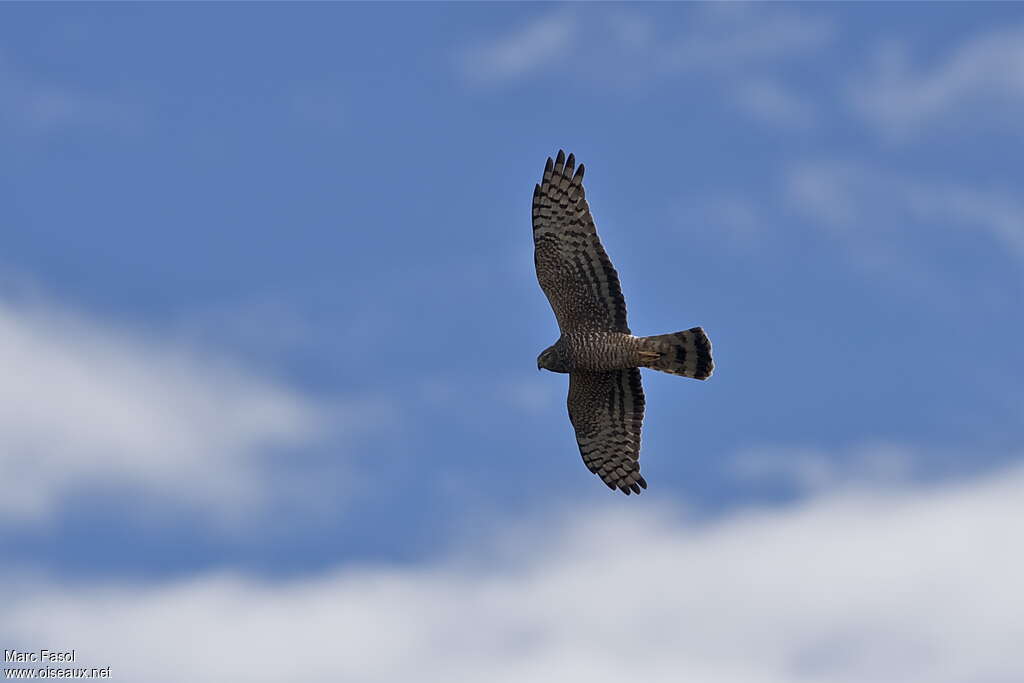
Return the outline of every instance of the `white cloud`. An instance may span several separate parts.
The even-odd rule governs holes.
[[[468,76],[479,81],[499,81],[519,77],[542,67],[547,63],[563,59],[572,49],[578,26],[578,15],[562,10],[543,15],[486,45],[481,45],[470,51],[464,56],[463,65]]]
[[[838,457],[817,448],[767,446],[745,449],[736,454],[730,465],[731,472],[739,479],[749,481],[767,481],[792,485],[800,493],[817,495],[834,492],[838,489],[878,488],[905,484],[914,479],[920,480],[928,474],[922,471],[924,465],[936,470],[938,464],[947,464],[934,451],[925,459],[918,449],[895,443],[876,442],[848,448]],[[936,474],[949,474],[944,471]]]
[[[815,115],[811,104],[779,82],[771,79],[760,78],[744,81],[738,84],[734,92],[737,103],[750,114],[767,123],[783,127],[796,128],[806,128],[814,123]]]
[[[134,492],[184,506],[198,505],[225,514],[249,509],[271,485],[259,458],[271,449],[308,443],[322,434],[327,415],[326,408],[277,383],[204,354],[44,305],[17,305],[0,298],[0,367],[5,368],[0,388],[0,521],[43,520],[53,514],[67,497],[129,488]]]
[[[860,184],[868,178],[858,170],[848,165],[825,162],[807,162],[792,166],[785,176],[785,191],[788,202],[807,216],[820,221],[832,228],[847,228],[865,217],[858,212]]]
[[[972,125],[992,122],[992,118],[1016,126],[1024,101],[1024,27],[1009,27],[978,35],[964,42],[935,66],[915,68],[909,63],[906,46],[891,43],[880,50],[874,72],[850,86],[850,96],[854,107],[866,118],[893,135],[906,135],[914,133],[923,125],[942,118],[970,104],[988,104],[983,113],[972,117]],[[1009,112],[1005,111],[1006,104],[1013,105]]]
[[[463,53],[460,61],[463,72],[478,82],[502,82],[529,75],[564,77],[569,74],[605,84],[633,85],[648,78],[690,73],[712,73],[720,77],[736,78],[738,70],[750,67],[764,68],[787,58],[819,50],[832,41],[835,29],[828,19],[792,12],[738,5],[728,10],[710,9],[695,5],[689,12],[684,30],[671,32],[653,18],[630,9],[589,6],[555,11]],[[792,94],[785,106],[794,107]],[[780,95],[774,91],[775,106]]]
[[[833,23],[825,18],[799,13],[770,10],[751,4],[724,10],[716,9],[697,17],[692,29],[665,45],[665,58],[670,67],[680,70],[719,70],[753,66],[762,68],[771,62],[820,50],[833,40],[835,33]]]
[[[1018,466],[990,476],[938,486],[833,491],[784,508],[748,509],[723,520],[696,523],[622,499],[600,509],[570,509],[554,521],[533,519],[498,537],[493,548],[465,547],[449,560],[428,566],[343,568],[316,577],[275,582],[226,573],[155,585],[67,584],[35,578],[7,577],[8,592],[0,635],[9,648],[76,648],[81,666],[111,666],[116,679],[156,681],[287,680],[420,681],[618,681],[624,678],[675,683],[681,678],[709,683],[819,683],[1008,681],[1024,679],[1024,622],[1019,617],[1024,598],[1024,552],[1018,538],[1024,511],[1024,471]]]
[[[901,232],[907,232],[912,222],[928,224],[930,230],[948,228],[985,235],[994,246],[1010,254],[1012,258],[1024,261],[1024,204],[1007,192],[990,188],[978,188],[946,181],[924,181],[894,173],[852,164],[829,162],[809,162],[793,166],[786,176],[785,195],[791,206],[851,244],[860,244],[877,253],[885,242],[891,245],[897,225]]]
[[[961,186],[946,185],[942,186],[910,185],[907,189],[907,202],[911,211],[922,218],[937,220],[950,220],[980,229],[1024,261],[1024,205],[1006,193]]]

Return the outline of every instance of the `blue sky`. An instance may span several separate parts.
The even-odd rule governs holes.
[[[178,673],[150,671],[164,638],[184,636],[254,649],[276,642],[344,648],[339,659],[266,662],[252,680],[279,680],[289,671],[356,681],[400,681],[426,669],[447,680],[582,680],[634,670],[630,656],[607,654],[604,642],[652,648],[640,672],[657,681],[683,669],[704,681],[1019,680],[1024,671],[1002,603],[1024,600],[1013,571],[1024,559],[1004,546],[1021,531],[1024,209],[1022,196],[1024,9],[1007,4],[420,4],[3,5],[0,9],[0,457],[0,574],[22,591],[0,622],[5,647],[73,647],[127,680],[177,680]],[[547,157],[562,147],[587,165],[587,193],[600,235],[621,277],[634,333],[652,335],[702,324],[715,344],[716,374],[706,384],[645,372],[644,496],[613,496],[582,465],[565,411],[566,378],[535,370],[535,357],[558,333],[534,276],[528,202]],[[237,676],[239,669],[196,646],[189,680]],[[636,602],[599,594],[610,584],[635,586]],[[99,633],[90,624],[97,609],[124,624]],[[325,630],[350,634],[352,650],[324,641]],[[581,624],[596,624],[592,643],[568,637]],[[284,636],[274,628],[306,615],[303,626]],[[622,620],[592,610],[611,601]]]

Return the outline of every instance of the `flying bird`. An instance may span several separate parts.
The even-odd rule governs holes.
[[[617,274],[598,237],[583,187],[584,165],[575,166],[575,157],[560,150],[554,161],[548,157],[541,182],[533,193],[532,218],[537,278],[555,314],[561,332],[559,339],[537,357],[538,369],[569,374],[568,409],[584,464],[613,490],[618,489],[627,495],[648,487],[640,473],[639,456],[645,402],[639,369],[643,367],[701,380],[709,378],[714,368],[710,341],[701,327],[656,336],[640,337],[632,335],[627,323],[625,303]]]

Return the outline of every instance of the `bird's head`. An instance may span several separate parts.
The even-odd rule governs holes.
[[[569,372],[569,365],[566,350],[561,340],[541,352],[537,359],[537,364],[538,370],[545,369],[553,372],[564,373]]]

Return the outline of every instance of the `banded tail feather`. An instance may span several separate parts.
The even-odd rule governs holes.
[[[653,369],[668,373],[704,380],[711,376],[714,368],[711,343],[701,326],[673,333],[641,338],[641,355],[646,356],[656,356],[645,362],[644,366]]]

